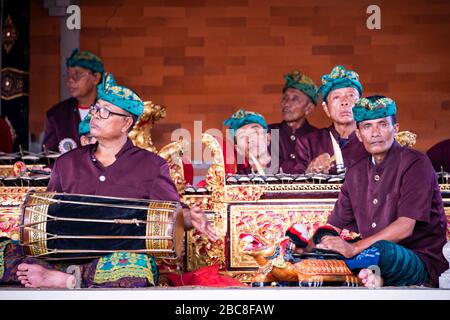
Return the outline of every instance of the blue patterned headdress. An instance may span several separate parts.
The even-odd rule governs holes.
[[[87,114],[85,118],[79,123],[78,130],[79,136],[85,135],[90,133],[90,125],[91,115],[89,114]]]
[[[395,101],[389,98],[381,96],[372,97],[362,98],[358,100],[353,108],[353,116],[356,122],[360,123],[361,121],[378,119],[396,115],[397,111]]]
[[[109,73],[104,75],[102,83],[98,87],[97,98],[108,102],[138,117],[141,116],[144,110],[144,104],[137,94],[131,90],[125,87],[118,85],[115,81],[113,75]]]
[[[88,51],[79,51],[78,49],[74,49],[70,57],[66,59],[66,67],[81,67],[102,74],[104,73],[104,65],[101,59],[94,54]]]
[[[335,66],[332,70],[330,74],[326,74],[321,77],[322,84],[318,90],[322,92],[322,100],[326,102],[326,98],[331,91],[342,88],[349,87],[353,87],[358,91],[360,96],[362,95],[362,85],[359,80],[359,75],[355,72],[350,70],[346,70],[344,66]]]
[[[298,71],[294,71],[285,75],[284,78],[285,80],[284,91],[289,88],[293,88],[297,89],[301,91],[311,98],[315,105],[317,102],[317,87],[313,80],[307,76],[302,74]]]
[[[237,130],[242,127],[249,124],[256,123],[261,125],[264,129],[268,129],[268,126],[264,118],[261,114],[254,112],[246,111],[243,109],[241,109],[236,112],[229,118],[224,121],[224,125],[227,125],[231,131],[231,135],[234,140],[234,138]]]

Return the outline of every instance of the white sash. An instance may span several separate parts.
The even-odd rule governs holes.
[[[339,174],[345,171],[343,158],[341,149],[338,143],[330,131],[329,133],[331,138],[333,149],[335,157],[337,173]]]

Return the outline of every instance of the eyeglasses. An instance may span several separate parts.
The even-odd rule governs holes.
[[[81,78],[87,76],[87,75],[91,75],[94,73],[90,72],[78,72],[80,73],[68,74],[68,73],[64,75],[64,78],[66,82],[73,80],[74,82],[78,82]]]
[[[104,119],[108,119],[111,114],[124,117],[129,117],[131,116],[119,113],[114,112],[109,110],[104,107],[101,107],[97,104],[93,104],[95,105],[90,106],[89,110],[89,114],[92,116],[96,115],[98,111],[100,118]]]

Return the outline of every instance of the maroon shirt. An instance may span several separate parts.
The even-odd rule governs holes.
[[[425,264],[433,286],[437,286],[439,275],[450,267],[442,254],[442,249],[446,242],[446,233],[447,223],[440,191],[434,171],[429,160],[424,154],[409,148],[401,146],[395,142],[380,165],[373,164],[371,159],[365,158],[353,165],[348,171],[337,202],[331,214],[328,219],[328,223],[339,228],[346,228],[360,233],[362,238],[367,238],[381,231],[400,217],[406,217],[416,220],[416,224],[412,236],[397,243],[416,253]]]
[[[116,155],[116,161],[105,168],[95,157],[96,144],[73,149],[58,158],[53,169],[47,189],[48,191],[69,193],[145,199],[173,201],[180,201],[176,188],[170,176],[167,162],[156,154],[134,146],[129,139]]]
[[[78,126],[81,120],[78,108],[78,102],[75,98],[71,98],[57,104],[47,111],[44,129],[44,134],[43,145],[46,145],[47,150],[59,152],[59,145],[60,141],[66,138],[71,138],[78,146],[80,145],[79,140],[80,138],[78,134]]]
[[[293,132],[291,127],[284,121],[280,123],[272,124],[268,125],[270,130],[277,129],[279,130],[279,165],[283,170],[284,173],[295,173],[294,168],[297,164],[295,150],[296,143],[298,139],[310,133],[319,130],[315,127],[310,125],[308,121],[305,119],[304,124]]]
[[[297,140],[296,147],[296,153],[297,163],[294,169],[294,173],[305,173],[306,170],[311,161],[321,154],[326,153],[330,154],[330,157],[334,155],[333,147],[330,135],[330,130],[338,143],[339,141],[339,135],[332,124],[329,128],[319,129]],[[357,138],[354,131],[349,137],[346,142],[341,148],[344,162],[344,167],[348,168],[360,159],[368,157],[368,154],[363,145]],[[330,170],[330,174],[336,174],[336,167],[334,167]]]
[[[439,142],[427,151],[427,155],[430,159],[432,163],[435,170],[439,172],[441,171],[441,166],[443,171],[450,172],[450,139]]]

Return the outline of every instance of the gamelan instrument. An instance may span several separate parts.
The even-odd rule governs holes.
[[[37,192],[31,191],[27,196],[22,207],[21,234],[21,241],[26,255],[43,258],[50,260],[92,258],[118,251],[145,253],[154,257],[161,257],[167,259],[174,259],[183,254],[184,226],[182,208],[179,202],[119,198],[99,196]]]

